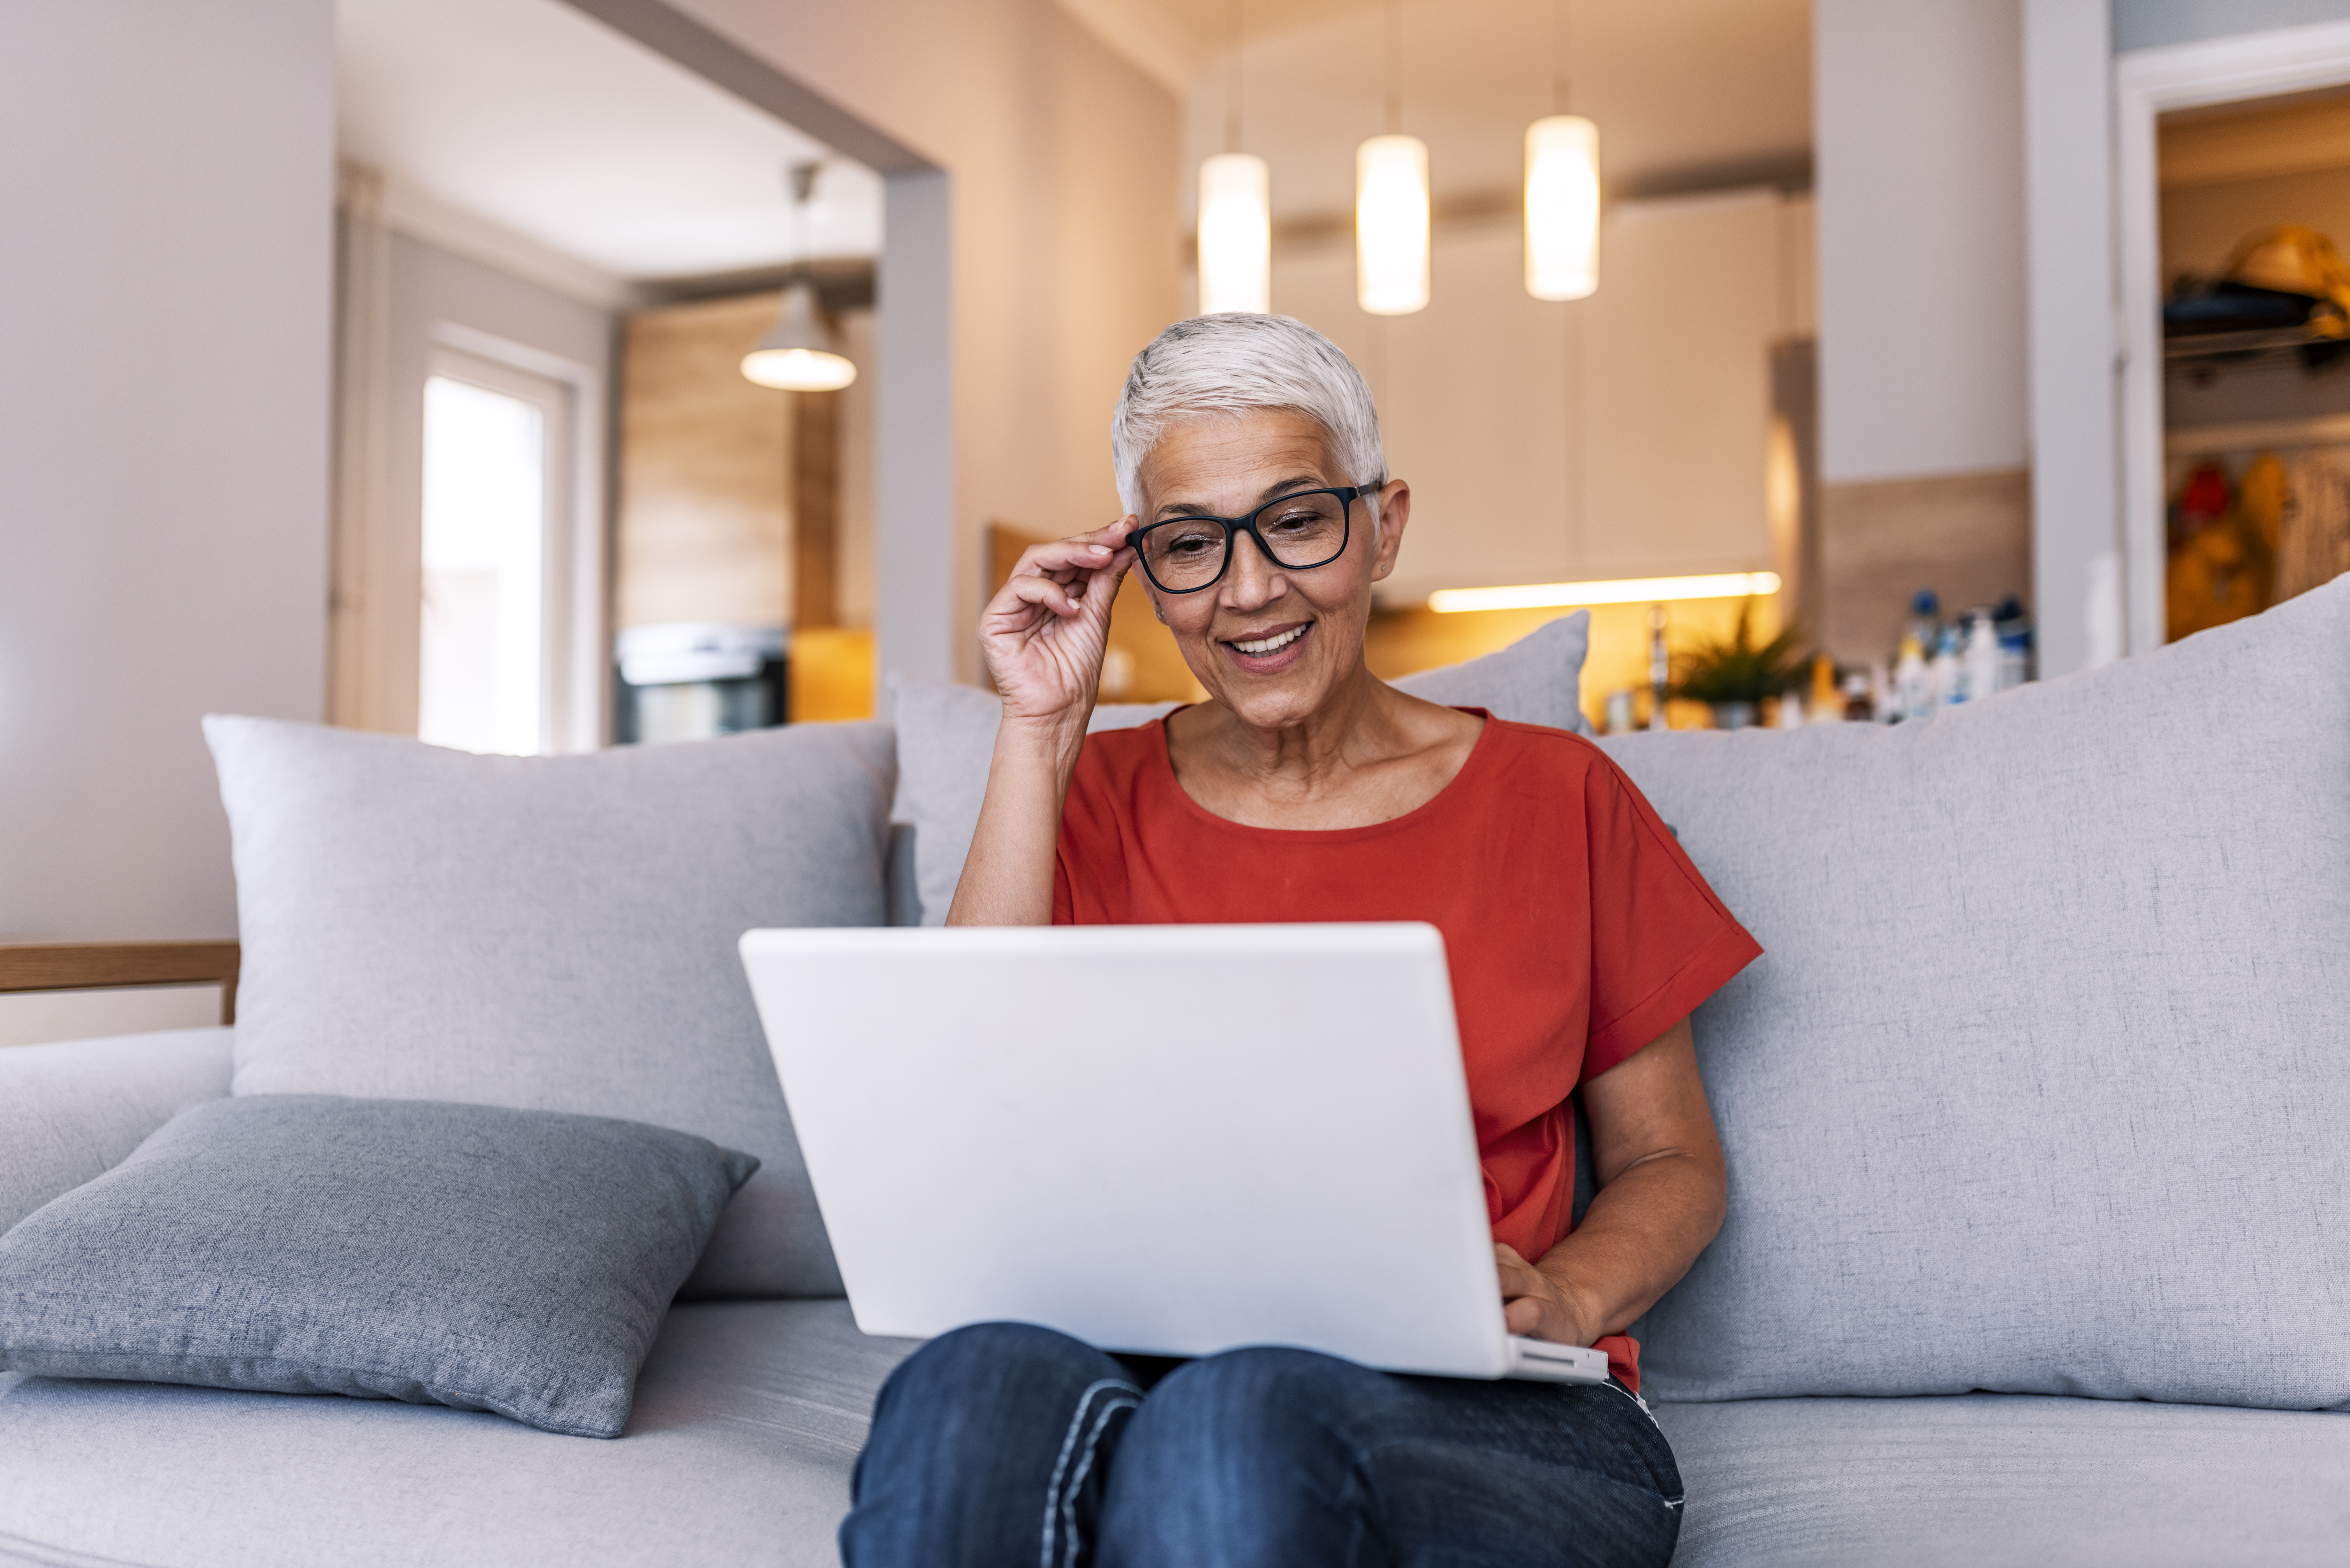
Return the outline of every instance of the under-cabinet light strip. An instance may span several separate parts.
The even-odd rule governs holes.
[[[1439,613],[1631,603],[1647,603],[1775,594],[1783,587],[1779,576],[1771,571],[1681,576],[1437,590],[1430,596],[1427,607]]]

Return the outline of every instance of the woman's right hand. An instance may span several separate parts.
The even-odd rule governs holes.
[[[1110,612],[1121,578],[1137,558],[1124,540],[1139,520],[1130,515],[1100,530],[1031,547],[1023,554],[1011,577],[982,613],[980,633],[984,660],[1003,701],[1004,720],[1076,720],[1081,727],[1094,702],[1105,654]]]

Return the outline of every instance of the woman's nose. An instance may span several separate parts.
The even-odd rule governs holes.
[[[1237,532],[1232,543],[1232,555],[1226,578],[1229,590],[1226,602],[1236,608],[1252,609],[1272,600],[1286,589],[1278,564],[1270,559],[1253,534]]]

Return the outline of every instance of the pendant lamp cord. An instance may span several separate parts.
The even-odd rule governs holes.
[[[792,198],[791,235],[794,256],[791,271],[795,275],[805,275],[808,264],[806,212],[823,166],[821,161],[810,161],[787,165],[787,183]]]
[[[1399,0],[1387,0],[1385,10],[1385,128],[1388,134],[1399,134],[1402,129],[1402,109],[1400,86],[1401,54],[1401,15]]]
[[[1553,114],[1565,115],[1570,111],[1570,86],[1568,71],[1568,0],[1553,0]]]
[[[1230,0],[1227,6],[1226,49],[1226,152],[1237,152],[1243,151],[1242,62],[1241,52],[1243,35],[1242,9],[1243,0]]]

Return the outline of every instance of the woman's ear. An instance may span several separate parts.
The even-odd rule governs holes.
[[[1393,571],[1410,512],[1410,491],[1407,483],[1396,479],[1383,488],[1378,509],[1378,541],[1371,575],[1373,582],[1386,578]]]

